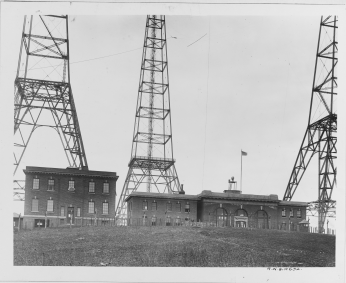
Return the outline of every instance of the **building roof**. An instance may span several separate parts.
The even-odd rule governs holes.
[[[287,201],[282,201],[278,199],[278,195],[273,194],[267,195],[263,195],[245,194],[230,192],[228,191],[223,193],[208,191],[210,190],[203,190],[200,194],[196,195],[176,194],[157,193],[141,192],[136,191],[130,194],[124,201],[128,201],[131,197],[159,198],[164,199],[178,199],[195,200],[208,199],[231,200],[240,201],[267,202],[271,202],[278,205],[283,206],[289,206],[305,207],[309,205],[305,202]]]
[[[249,194],[233,193],[229,192],[221,193],[204,190],[203,192],[198,195],[197,195],[200,199],[203,198],[223,199],[230,200],[243,200],[258,201],[275,202],[279,202],[278,197],[277,195],[259,195]]]
[[[306,220],[302,220],[302,221],[298,223],[300,224],[308,224],[310,223]]]
[[[308,205],[308,203],[306,202],[289,201],[282,201],[284,200],[280,201],[278,205],[281,206],[286,206],[284,205],[290,206],[294,206],[307,207]]]
[[[124,200],[127,201],[132,197],[140,197],[162,199],[171,199],[184,200],[182,199],[189,200],[198,200],[198,197],[195,195],[177,194],[160,193],[144,192],[133,192]]]
[[[67,169],[59,168],[37,167],[32,166],[28,166],[23,170],[25,174],[32,173],[42,174],[59,175],[89,176],[98,177],[109,178],[118,179],[117,173],[115,172],[98,171],[86,170],[79,170],[79,168],[65,168]]]

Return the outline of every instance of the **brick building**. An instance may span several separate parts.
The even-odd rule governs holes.
[[[109,172],[85,170],[80,170],[77,168],[70,168],[64,169],[40,167],[27,167],[24,171],[26,176],[25,181],[25,203],[23,221],[24,229],[31,229],[35,227],[55,227],[68,224],[87,224],[95,219],[100,219],[105,222],[110,221],[115,217],[116,182],[119,176],[114,172]]]
[[[197,196],[193,195],[179,194],[165,194],[159,193],[135,192],[126,197],[127,207],[127,215],[129,220],[128,224],[131,225],[181,225],[186,221],[197,221]]]
[[[204,190],[199,195],[171,194],[166,194],[135,192],[129,195],[126,200],[128,212],[127,213],[129,225],[180,225],[186,221],[202,222],[212,226],[218,226],[245,227],[269,229],[275,229],[295,231],[307,231],[306,219],[306,207],[309,205],[305,202],[296,202],[279,200],[277,194],[265,195],[243,194],[238,190],[232,188],[221,193]]]
[[[271,229],[290,230],[298,230],[299,223],[306,218],[306,211],[307,203],[303,202],[282,201],[278,199],[278,195],[265,195],[243,194],[239,191],[231,191],[227,190],[222,193],[213,192],[204,190],[198,197],[198,212],[197,217],[200,222],[213,222],[217,226],[247,227]]]

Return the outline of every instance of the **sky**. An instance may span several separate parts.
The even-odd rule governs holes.
[[[276,194],[282,199],[307,126],[319,27],[320,16],[167,16],[166,20],[173,142],[175,164],[179,179],[187,194],[199,194],[203,190],[221,192],[227,188],[228,179],[234,176],[240,189],[241,169],[241,149],[249,154],[242,159],[242,193],[263,195]],[[127,173],[130,156],[146,16],[100,16],[70,15],[69,23],[71,83],[87,158],[90,170],[110,171],[118,173],[117,192],[119,198]],[[22,171],[26,166],[36,166],[66,168],[68,164],[57,133],[53,129],[38,128],[32,137],[17,174],[17,179],[24,179]],[[13,82],[15,78],[23,20],[23,16],[4,16],[3,22],[11,27],[11,32],[2,33],[6,55],[4,63],[6,70],[6,89],[13,94]],[[318,199],[317,155],[310,165],[292,200],[299,201],[313,201]],[[14,202],[14,210],[18,212],[23,208],[23,203]]]
[[[121,192],[128,168],[140,70],[146,13],[166,14],[174,157],[179,178],[187,194],[197,194],[204,190],[221,192],[227,188],[227,180],[234,176],[240,187],[240,155],[241,149],[249,154],[243,158],[243,193],[256,194],[277,194],[282,200],[307,124],[320,16],[323,13],[344,13],[344,7],[323,5],[212,5],[173,4],[149,4],[144,1],[137,5],[123,2],[114,5],[110,4],[76,3],[66,1],[62,3],[32,3],[0,2],[1,13],[0,54],[1,121],[0,142],[2,183],[0,212],[4,215],[4,228],[12,225],[12,211],[22,212],[24,202],[12,202],[12,173],[13,131],[13,93],[24,14],[40,14],[69,13],[71,73],[71,82],[86,153],[90,169],[110,171],[118,173],[117,194]],[[54,130],[41,128],[35,131],[18,173],[26,166],[41,166],[65,168],[68,164],[59,139]],[[337,268],[329,271],[322,269],[303,269],[279,277],[282,282],[298,281],[302,278],[313,278],[314,282],[338,281],[344,273],[341,257],[344,257],[344,190],[335,189],[338,206]],[[171,281],[183,275],[185,279],[201,277],[201,281],[223,281],[236,276],[239,282],[248,281],[259,282],[259,278],[276,279],[277,274],[263,269],[244,273],[244,269],[228,268],[213,272],[209,269],[192,270],[190,278],[186,270],[172,273],[168,270]],[[315,159],[310,165],[293,199],[297,201],[312,201],[317,199],[317,163]],[[22,273],[12,269],[13,233],[2,233],[3,266],[8,270],[3,276],[25,276],[25,280],[36,279],[36,270]],[[338,186],[343,189],[345,182],[345,131],[338,131],[338,138]],[[99,281],[100,274],[86,268],[75,277],[72,270],[59,272],[59,280],[80,280],[82,273],[89,280]],[[138,273],[117,268],[117,278],[142,280],[145,269]],[[339,128],[346,129],[344,111],[339,111]],[[114,269],[103,269],[102,278],[114,278]],[[42,278],[58,274],[47,269],[39,271]],[[339,19],[343,21],[343,29],[339,29],[342,35],[345,30],[344,16]],[[345,45],[344,37],[340,37],[340,47]],[[338,83],[342,88],[343,79]],[[102,59],[89,60],[106,56]]]

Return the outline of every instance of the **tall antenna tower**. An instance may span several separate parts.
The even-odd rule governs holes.
[[[56,130],[62,143],[70,167],[87,168],[88,166],[79,125],[70,82],[69,48],[68,27],[68,16],[46,15],[48,16],[25,16],[23,27],[17,73],[15,81],[14,104],[14,175],[15,175],[34,131],[40,127],[49,127]],[[23,200],[21,189],[24,189],[17,180],[13,181],[19,185],[14,192],[15,199]]]
[[[333,191],[336,186],[336,174],[337,170],[335,162],[337,155],[336,143],[337,121],[336,107],[337,83],[336,68],[338,60],[337,56],[338,52],[337,29],[337,16],[329,16],[327,17],[321,17],[313,84],[310,107],[308,125],[294,166],[284,196],[284,200],[291,200],[313,156],[317,153],[318,157],[318,200],[310,204],[318,209],[318,220],[319,232],[323,233],[324,223],[329,211],[335,208],[335,201],[331,199]]]
[[[131,158],[128,164],[129,168],[121,195],[118,202],[116,212],[121,219],[127,215],[125,198],[131,193],[138,190],[140,191],[166,193],[179,193],[180,189],[180,185],[173,157],[173,147],[171,121],[171,115],[168,70],[166,31],[165,16],[147,15],[142,59],[134,128],[132,143]]]

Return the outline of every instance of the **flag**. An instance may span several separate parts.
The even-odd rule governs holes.
[[[241,151],[241,155],[243,156],[247,156],[247,152]]]

